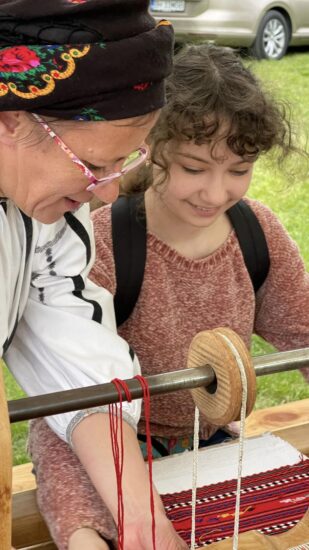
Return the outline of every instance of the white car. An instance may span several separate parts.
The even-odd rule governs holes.
[[[283,57],[289,45],[309,45],[309,0],[154,0],[150,0],[150,11],[156,19],[168,18],[174,26],[177,41],[209,40],[221,45],[249,48],[251,55],[260,58],[279,59]]]

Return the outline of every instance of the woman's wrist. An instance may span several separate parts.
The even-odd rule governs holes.
[[[147,489],[147,490],[140,494],[140,499],[137,494],[132,500],[127,494],[124,500],[124,519],[126,524],[143,524],[148,522],[151,523],[152,519],[151,510],[149,488],[149,483]],[[164,521],[168,521],[166,516],[164,507],[161,499],[154,486],[153,488],[154,504],[155,523],[164,523]]]
[[[187,544],[180,538],[169,519],[166,516],[162,505],[162,510],[155,515],[155,533],[156,547],[160,550],[184,550],[188,548]],[[124,529],[125,535],[125,545],[130,549],[136,549],[136,548],[145,550],[152,549],[152,523],[151,518],[148,514],[143,519],[141,516],[132,523],[125,523]]]

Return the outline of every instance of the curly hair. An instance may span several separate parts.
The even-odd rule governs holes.
[[[173,142],[193,141],[196,145],[209,144],[213,158],[216,143],[221,140],[226,140],[227,145],[234,154],[253,162],[261,155],[275,149],[280,151],[279,161],[283,160],[292,150],[296,150],[292,142],[292,133],[290,121],[290,109],[285,102],[276,100],[265,90],[257,78],[243,62],[237,53],[230,49],[205,43],[206,44],[186,46],[175,56],[173,72],[167,80],[167,104],[162,110],[160,117],[150,134],[149,141],[151,148],[151,161],[162,169],[160,182],[164,182],[168,175],[169,163],[166,153],[166,143]],[[143,169],[138,176],[140,190],[143,177],[143,191],[151,184],[151,172],[147,169]]]

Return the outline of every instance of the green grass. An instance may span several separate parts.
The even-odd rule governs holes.
[[[12,424],[11,429],[12,429],[13,449],[13,453],[14,465],[23,463],[28,461],[29,458],[26,452],[26,443],[28,426],[28,422],[19,422],[21,423]],[[6,367],[4,367],[4,379],[6,391],[7,400],[16,399],[26,396],[20,388]],[[1,359],[0,361],[0,369],[1,367]]]
[[[272,208],[286,227],[299,246],[308,268],[309,264],[309,233],[308,229],[309,211],[309,175],[308,166],[302,157],[295,156],[286,173],[279,173],[263,159],[258,161],[249,195],[260,200]],[[296,124],[296,135],[299,136],[298,143],[304,144],[304,129],[309,127],[309,53],[291,53],[279,62],[265,61],[253,63],[253,68],[267,86],[280,97],[289,100],[291,104]],[[309,385],[305,383],[299,372],[291,372],[267,376],[258,378],[258,395],[256,407],[261,408],[309,397]],[[14,464],[22,463],[28,460],[25,448],[27,422],[12,425],[14,444]],[[8,398],[12,399],[24,395],[6,370],[5,376]],[[260,339],[254,337],[253,350],[254,355],[268,353],[273,349]],[[293,180],[287,174],[291,172],[295,173]]]
[[[270,166],[266,159],[260,159],[256,165],[253,182],[250,188],[250,196],[261,200],[271,208],[276,213],[299,246],[307,267],[309,266],[309,237],[308,233],[309,205],[308,197],[309,191],[309,162],[299,154],[294,154],[281,173],[275,166]],[[255,62],[253,66],[257,75],[261,78],[267,87],[273,91],[277,97],[288,100],[291,106],[295,132],[297,139],[297,144],[306,147],[306,131],[309,127],[309,52],[299,54],[290,54],[278,62],[268,61]],[[288,176],[292,171],[293,177]]]
[[[293,155],[293,159],[289,162],[285,171],[279,172],[264,159],[259,160],[255,168],[254,176],[249,195],[260,200],[266,204],[275,212],[299,246],[307,268],[309,267],[309,234],[308,230],[309,222],[309,169],[308,162],[299,155]],[[253,66],[255,73],[262,79],[264,84],[280,98],[288,100],[291,106],[296,136],[299,136],[298,145],[306,146],[305,130],[309,128],[309,53],[298,53],[289,55],[278,62],[268,61],[255,62]],[[262,408],[309,397],[309,386],[298,371],[266,376],[258,378],[258,393],[256,408]],[[272,348],[261,339],[253,337],[253,353],[256,355],[270,352]],[[293,173],[293,178],[289,177],[289,173]]]

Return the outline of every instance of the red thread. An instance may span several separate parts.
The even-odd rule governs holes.
[[[122,481],[124,458],[123,425],[122,406],[123,399],[122,392],[123,391],[129,403],[132,399],[128,385],[122,380],[117,378],[112,380],[117,390],[119,398],[119,416],[118,411],[117,403],[109,404],[109,415],[112,450],[114,459],[117,485],[118,513],[118,550],[124,550],[124,510],[122,486]],[[153,488],[152,461],[152,448],[150,428],[150,393],[148,383],[144,377],[137,375],[135,377],[141,384],[143,392],[146,427],[147,456],[149,473],[150,495],[150,505],[152,520],[152,534],[153,550],[156,550],[155,529],[155,514]],[[118,439],[119,421],[120,423],[120,445],[119,447]]]
[[[153,486],[152,463],[152,448],[150,428],[150,393],[148,383],[146,379],[143,376],[137,375],[133,377],[139,381],[143,390],[144,406],[146,429],[147,455],[149,473],[150,495],[150,506],[152,518],[152,534],[153,550],[156,550],[155,529],[155,514],[154,503]]]
[[[109,416],[112,450],[114,459],[117,487],[118,513],[118,550],[124,550],[124,510],[122,486],[122,481],[124,457],[123,429],[122,406],[122,390],[123,390],[128,401],[131,401],[130,391],[124,381],[116,378],[112,380],[117,390],[119,398],[119,417],[118,414],[118,410],[117,403],[109,404]],[[119,446],[118,439],[119,421],[120,423],[120,448]]]

